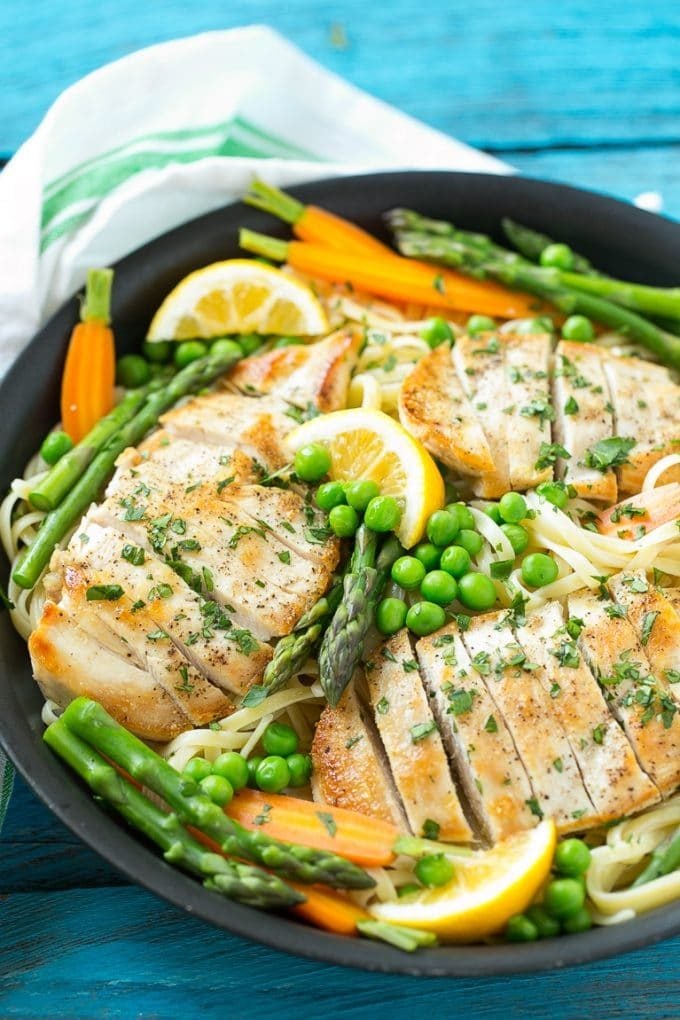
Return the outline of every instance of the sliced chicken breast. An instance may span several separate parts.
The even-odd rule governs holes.
[[[672,380],[667,368],[638,358],[609,355],[604,361],[604,368],[614,409],[616,435],[637,440],[636,444],[627,455],[627,462],[617,469],[621,496],[640,492],[645,473],[662,457],[680,451],[680,387]],[[665,477],[665,482],[680,481],[680,467],[676,466]]]
[[[531,676],[541,682],[551,701],[551,708],[564,730],[595,812],[587,813],[579,820],[583,828],[605,823],[648,807],[660,798],[657,789],[640,768],[630,745],[619,725],[609,711],[597,682],[567,631],[561,606],[556,602],[550,602],[528,615],[525,624],[515,629],[517,639],[528,660],[539,666]]]
[[[418,362],[403,382],[399,398],[399,415],[401,423],[414,436],[436,457],[449,467],[462,474],[475,476],[494,473],[494,461],[485,434],[467,397],[453,364],[451,347],[442,343]]]
[[[409,831],[403,809],[376,738],[367,722],[367,716],[361,705],[354,685],[350,683],[336,708],[326,707],[322,713],[315,731],[311,751],[313,765],[312,788],[314,799],[333,806],[350,809],[391,822],[404,831]]]
[[[503,414],[503,409],[511,407],[510,385],[506,371],[503,342],[495,333],[484,333],[474,337],[464,336],[458,337],[452,351],[454,363],[462,386],[478,418],[492,455],[494,470],[473,483],[474,492],[483,497],[496,499],[510,488],[507,435],[508,429],[507,416]]]
[[[507,418],[503,427],[506,435],[510,488],[524,490],[553,478],[553,472],[551,464],[539,468],[541,444],[551,442],[550,423],[554,416],[551,402],[549,376],[552,339],[548,334],[506,335],[502,339],[509,393],[509,405],[496,410]]]
[[[492,613],[474,618],[463,639],[474,666],[482,676],[488,691],[508,727],[533,789],[532,810],[539,816],[553,817],[561,833],[583,828],[582,818],[595,813],[565,733],[554,710],[551,698],[526,656],[507,623],[505,613]]]
[[[275,349],[264,354],[247,358],[236,365],[226,377],[226,384],[250,395],[271,394],[301,409],[311,408],[323,413],[346,407],[349,382],[363,339],[362,330],[356,327],[344,328],[317,342]]]
[[[53,603],[46,601],[39,626],[31,633],[28,644],[35,677],[44,696],[63,708],[78,696],[86,696],[99,701],[108,712],[139,737],[153,741],[163,742],[192,727],[190,721],[149,673],[108,649],[79,627],[77,621]]]
[[[566,484],[572,485],[580,497],[613,504],[617,498],[617,482],[615,472],[610,468],[604,471],[588,466],[587,453],[596,443],[615,435],[612,407],[603,363],[608,356],[601,349],[589,344],[561,341],[556,348],[552,395],[555,415],[553,438],[571,454],[569,458],[560,458],[557,463],[558,474]]]
[[[228,446],[206,445],[176,436],[164,429],[159,429],[150,436],[137,448],[129,448],[118,458],[117,467],[140,471],[142,464],[146,475],[152,474],[166,483],[178,484],[188,488],[202,484],[226,485],[234,483],[243,484],[260,482],[262,475],[262,465],[255,461],[241,450]]]
[[[534,826],[539,819],[531,810],[533,791],[504,719],[471,662],[456,623],[451,623],[432,635],[419,640],[416,647],[417,659],[439,730],[466,796],[485,838],[494,843],[515,832]]]
[[[673,605],[666,597],[663,591],[648,581],[643,570],[622,572],[610,578],[607,584],[614,599],[625,611],[628,619],[644,649],[659,687],[676,705],[680,705],[680,618]]]
[[[680,719],[675,706],[653,675],[645,652],[628,620],[617,614],[615,604],[589,593],[578,593],[568,598],[569,614],[583,622],[579,644],[599,682],[611,710],[622,724],[641,766],[664,796],[673,793],[680,783]]]
[[[421,681],[419,671],[406,630],[402,630],[380,647],[365,668],[368,693],[377,729],[383,743],[392,774],[412,831],[417,834],[452,841],[471,841],[472,834],[453,783],[444,747]]]
[[[680,588],[668,588],[663,590],[665,596],[677,612],[680,613]]]

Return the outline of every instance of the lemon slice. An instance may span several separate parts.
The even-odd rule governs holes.
[[[279,270],[249,259],[234,259],[211,264],[190,274],[181,280],[165,299],[154,316],[148,331],[147,340],[179,340],[249,333],[313,336],[328,332],[329,327],[324,310],[309,287]]]
[[[330,478],[340,480],[374,480],[378,485],[382,495],[394,496],[400,504],[402,515],[397,536],[404,547],[409,548],[417,543],[423,535],[428,517],[444,504],[444,483],[433,459],[421,443],[410,435],[400,424],[383,412],[371,409],[358,408],[334,412],[314,418],[295,429],[288,435],[287,441],[293,452],[311,442],[327,444],[331,457]]]
[[[556,830],[553,820],[544,820],[534,828],[509,837],[490,850],[477,853],[470,857],[455,857],[455,878],[446,885],[406,896],[394,902],[377,904],[369,908],[373,917],[400,925],[433,931],[445,941],[467,943],[478,941],[500,931],[511,916],[526,909],[550,873],[556,841]]]

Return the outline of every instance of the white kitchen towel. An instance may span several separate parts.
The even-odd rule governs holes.
[[[505,165],[412,119],[328,72],[271,29],[255,26],[198,35],[147,48],[97,70],[62,93],[31,138],[24,144],[0,175],[0,378],[37,329],[84,281],[88,267],[107,265],[174,226],[239,198],[256,172],[280,187],[330,175],[385,169],[451,169],[509,172]],[[11,790],[11,770],[0,753],[0,827]]]

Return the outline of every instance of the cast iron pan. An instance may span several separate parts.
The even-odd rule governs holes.
[[[156,852],[106,813],[42,742],[41,695],[32,679],[26,648],[4,613],[0,615],[0,739],[31,788],[69,828],[131,880],[191,913],[238,935],[289,952],[324,961],[378,971],[428,975],[473,976],[537,971],[583,963],[643,946],[680,932],[680,902],[654,911],[630,923],[531,944],[439,948],[408,955],[381,944],[325,934],[282,916],[267,915],[230,902],[203,889],[198,882],[166,864]],[[410,206],[429,216],[451,219],[463,227],[498,234],[500,218],[507,215],[574,245],[605,271],[649,283],[677,286],[680,261],[680,226],[611,199],[566,187],[527,179],[476,174],[413,172],[362,176],[314,183],[293,190],[302,201],[325,205],[385,238],[380,213],[396,205]],[[113,316],[119,353],[137,350],[154,310],[173,286],[187,273],[207,263],[239,255],[237,236],[240,225],[284,237],[285,229],[263,214],[237,203],[185,224],[123,259],[116,268]],[[58,417],[58,387],[67,339],[78,314],[75,297],[46,325],[15,364],[1,387],[0,492],[5,492]],[[8,564],[2,562],[0,572],[4,582]]]

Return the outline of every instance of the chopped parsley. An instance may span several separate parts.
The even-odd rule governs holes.
[[[87,588],[86,593],[86,601],[117,601],[123,596],[124,590],[119,584],[104,584],[102,585],[94,585]]]
[[[290,551],[286,550],[282,550],[277,553],[278,559],[283,563],[290,566],[291,560],[291,556]]]
[[[139,566],[144,564],[146,558],[144,550],[131,544],[125,544],[122,549],[121,554],[124,559],[134,565]]]
[[[645,613],[642,624],[641,633],[641,643],[644,647],[648,644],[652,631],[660,612],[659,610]]]
[[[498,726],[495,718],[493,715],[489,715],[484,725],[484,730],[489,733],[498,733]]]
[[[599,441],[586,451],[584,462],[585,466],[603,472],[613,467],[628,463],[628,455],[636,443],[636,439],[613,436]]]
[[[474,698],[476,691],[472,690],[466,690],[462,688],[457,688],[449,691],[447,695],[449,703],[448,713],[458,716],[468,713],[472,709]]]
[[[436,730],[436,726],[435,721],[431,720],[426,722],[416,724],[410,728],[411,742],[416,743],[422,740],[431,733]]]
[[[319,811],[316,815],[324,826],[328,834],[332,838],[334,838],[337,832],[337,825],[331,813]]]
[[[541,808],[536,797],[533,797],[525,801],[526,804],[529,808],[532,814],[541,820],[544,816],[544,813]]]
[[[422,831],[422,838],[433,840],[438,840],[440,835],[440,825],[435,821],[431,819],[426,819],[423,824]]]
[[[565,415],[572,416],[579,413],[579,406],[572,394],[566,401],[563,410]]]
[[[555,464],[558,458],[567,459],[571,459],[571,454],[566,450],[564,446],[558,443],[548,443],[542,442],[539,449],[539,456],[535,464],[535,470],[541,470],[547,468]]]
[[[358,735],[348,739],[345,743],[345,748],[349,750],[357,744],[363,739],[363,735]]]
[[[241,704],[241,708],[250,707],[255,707],[262,703],[269,695],[269,689],[263,685],[253,685],[246,694]]]
[[[553,421],[555,417],[554,411],[548,398],[543,396],[536,396],[531,400],[529,404],[520,409],[520,415],[526,417],[538,417],[540,426],[544,425],[546,421]]]
[[[389,711],[389,702],[386,697],[382,697],[376,704],[376,710],[378,714],[383,715],[387,714]]]

